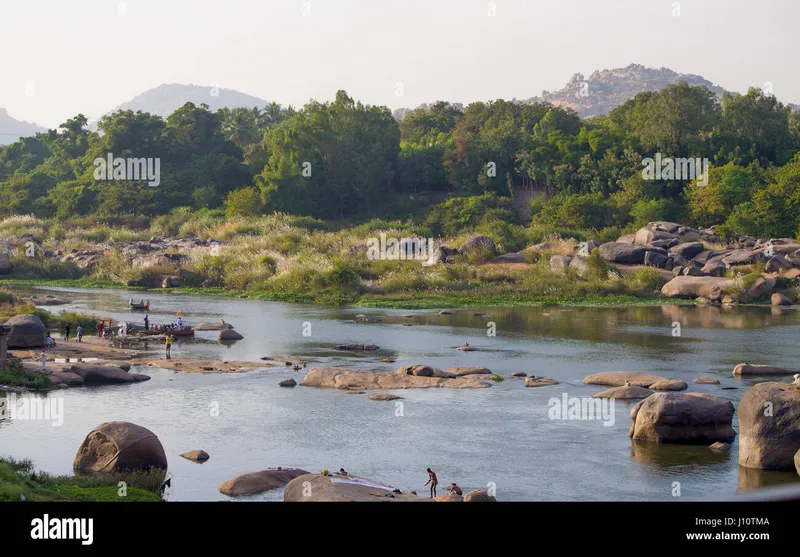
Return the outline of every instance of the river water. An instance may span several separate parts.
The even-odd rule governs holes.
[[[364,395],[308,387],[280,388],[277,382],[292,376],[299,382],[306,370],[295,372],[283,366],[241,374],[195,374],[133,366],[153,379],[144,383],[68,389],[46,395],[63,397],[65,417],[62,427],[44,421],[0,420],[0,455],[32,459],[39,470],[70,475],[73,458],[86,433],[102,422],[122,420],[142,425],[157,434],[167,453],[172,480],[168,500],[211,501],[227,499],[216,488],[237,475],[277,466],[302,468],[314,472],[340,469],[422,494],[428,466],[438,474],[441,487],[455,480],[464,490],[493,487],[500,501],[629,501],[689,499],[724,496],[745,488],[800,481],[795,473],[749,471],[737,465],[738,442],[729,455],[716,453],[705,447],[632,443],[628,436],[631,402],[616,401],[612,420],[550,419],[551,398],[588,397],[604,388],[582,384],[584,376],[601,371],[640,371],[687,381],[691,391],[712,393],[737,403],[754,379],[733,379],[731,369],[741,361],[795,368],[800,312],[751,306],[726,310],[714,307],[574,308],[456,309],[454,315],[439,315],[437,311],[339,308],[150,292],[152,324],[174,321],[179,308],[188,324],[224,319],[246,338],[230,346],[219,345],[214,331],[200,332],[173,348],[173,356],[258,361],[261,356],[285,356],[307,360],[310,365],[337,365],[388,371],[418,362],[441,368],[481,365],[504,377],[516,371],[558,379],[559,385],[525,389],[523,380],[509,377],[487,389],[411,389],[394,392],[404,398],[398,401],[371,401]],[[46,309],[79,311],[138,322],[144,316],[127,310],[128,298],[142,298],[137,291],[48,288],[69,304]],[[377,343],[379,352],[343,353],[332,349],[336,343]],[[204,465],[179,458],[180,452],[202,448],[212,456]],[[719,378],[721,385],[692,385],[694,377]],[[280,488],[253,499],[280,501],[284,497]],[[465,341],[481,350],[473,352],[456,351]],[[379,362],[390,356],[396,363]]]

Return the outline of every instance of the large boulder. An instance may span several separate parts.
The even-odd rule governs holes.
[[[458,249],[459,253],[468,255],[472,252],[480,252],[486,255],[493,256],[496,252],[496,247],[494,241],[487,237],[482,235],[475,235],[463,243]]]
[[[735,376],[753,376],[776,375],[794,375],[797,371],[774,366],[753,364],[741,363],[734,367],[732,374]]]
[[[396,373],[391,373],[379,370],[361,370],[337,367],[315,367],[310,369],[299,385],[304,386],[341,389],[352,391],[381,390],[388,390],[410,388],[487,388],[492,385],[478,376],[454,377],[420,376],[407,373],[403,367]]]
[[[573,257],[569,264],[569,267],[574,270],[577,275],[581,278],[586,279],[588,276],[588,264],[586,258],[582,256],[578,255],[578,256]]]
[[[675,253],[680,255],[687,259],[691,259],[706,249],[701,242],[690,242],[688,243],[683,243],[673,247],[670,250],[671,253]]]
[[[80,376],[72,372],[66,371],[62,371],[60,372],[51,374],[49,377],[51,382],[58,385],[64,384],[68,386],[79,386],[84,384],[84,379]]]
[[[573,258],[572,256],[555,255],[550,258],[549,264],[551,271],[556,272],[561,272],[570,265]]]
[[[471,375],[491,375],[494,373],[487,368],[480,366],[474,366],[472,367],[456,367],[449,369],[449,373],[453,376],[460,377]]]
[[[734,406],[729,400],[704,393],[656,393],[637,403],[631,410],[632,425],[628,434],[632,439],[663,443],[696,444],[709,445],[717,441],[732,442],[736,435],[732,425]]]
[[[621,387],[613,387],[593,395],[594,398],[625,399],[643,399],[649,397],[654,392],[647,388],[633,386],[627,387],[623,386]]]
[[[224,330],[233,329],[233,325],[226,323],[220,322],[218,323],[200,323],[192,328],[196,331],[220,331]]]
[[[707,276],[689,276],[681,275],[673,278],[662,287],[661,293],[668,297],[689,298],[693,299],[702,296],[710,298],[715,298],[726,288],[734,284],[733,279]]]
[[[5,326],[12,328],[7,339],[9,349],[20,348],[31,348],[42,347],[46,345],[46,329],[43,323],[39,317],[35,315],[17,315],[5,322]]]
[[[711,261],[705,264],[705,266],[700,269],[703,275],[717,277],[721,277],[726,273],[727,267],[720,259],[715,261]]]
[[[771,298],[771,306],[788,306],[793,304],[792,300],[784,294],[780,293],[774,293]]]
[[[765,269],[768,273],[779,271],[783,269],[790,269],[792,266],[791,262],[784,256],[781,254],[776,254],[766,262]]]
[[[645,255],[644,262],[645,265],[660,268],[665,268],[667,264],[669,258],[665,255],[656,251],[652,250],[648,250]]]
[[[598,249],[601,257],[607,261],[623,264],[643,264],[645,256],[647,251],[645,247],[639,245],[616,242],[603,243]]]
[[[463,497],[464,502],[497,502],[496,498],[488,493],[487,490],[481,489],[477,489],[469,492]]]
[[[794,457],[794,463],[798,474],[800,475],[800,450],[798,450]]]
[[[163,446],[155,434],[144,427],[127,422],[106,422],[95,428],[86,436],[75,457],[73,467],[76,472],[132,472],[154,468],[167,469],[167,459]]]
[[[739,404],[739,465],[749,468],[780,470],[795,470],[794,456],[800,449],[800,390],[789,384],[773,382],[757,383],[745,392]]]
[[[625,385],[626,381],[629,381],[631,386],[648,388],[653,384],[659,381],[666,380],[664,377],[636,372],[605,371],[587,376],[584,380],[584,384],[611,386],[621,387]]]
[[[226,329],[222,330],[218,333],[217,340],[220,341],[229,341],[242,340],[244,337],[233,329]]]
[[[297,477],[288,482],[284,490],[284,501],[289,502],[375,502],[430,501],[430,499],[421,497],[411,493],[396,493],[394,487],[372,480],[357,476],[348,476],[312,474],[306,474]]]
[[[735,250],[723,258],[723,262],[730,266],[751,264],[764,258],[763,250],[757,250],[741,249],[739,250]]]
[[[4,275],[10,273],[12,269],[12,265],[8,253],[4,252],[0,252],[0,275]]]
[[[772,291],[776,284],[776,279],[768,276],[762,276],[757,279],[750,288],[750,295],[755,299],[763,298],[767,296],[771,295]]]
[[[226,495],[235,497],[256,495],[285,485],[295,478],[310,473],[304,470],[295,468],[279,468],[271,468],[257,472],[245,474],[232,479],[225,482],[218,488],[220,492]]]
[[[69,371],[74,374],[82,378],[85,383],[105,384],[116,383],[134,383],[136,379],[133,375],[117,367],[88,364],[78,364],[70,366]]]
[[[654,391],[680,391],[685,390],[689,387],[684,381],[680,380],[662,379],[650,385],[649,388]]]

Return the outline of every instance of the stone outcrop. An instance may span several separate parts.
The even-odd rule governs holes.
[[[590,375],[584,378],[584,384],[624,387],[627,380],[633,386],[648,388],[653,384],[659,381],[667,380],[666,378],[659,376],[635,372],[607,371]]]
[[[603,244],[598,248],[601,257],[607,261],[615,263],[626,264],[643,264],[646,252],[646,248],[640,245],[617,242],[609,242]]]
[[[34,348],[46,346],[46,329],[43,323],[39,317],[35,315],[17,315],[5,322],[5,326],[10,328],[11,330],[7,338],[7,346],[9,349],[22,348]]]
[[[725,289],[733,285],[735,281],[726,278],[706,276],[676,276],[664,285],[661,290],[662,294],[668,297],[687,298],[696,298],[700,296],[704,296],[710,298],[719,297]]]
[[[218,341],[232,341],[241,340],[245,338],[233,329],[225,329],[219,331],[217,338]]]
[[[744,467],[777,470],[795,470],[794,456],[800,449],[800,389],[784,383],[766,382],[756,384],[745,392],[739,404],[739,464]]]
[[[258,495],[267,491],[284,486],[294,479],[300,476],[307,475],[307,471],[295,468],[279,468],[271,468],[257,472],[245,474],[224,482],[218,489],[222,494],[234,497]]]
[[[447,377],[419,376],[375,370],[361,370],[337,367],[316,367],[310,369],[299,385],[305,386],[351,390],[389,390],[411,388],[487,388],[492,385],[488,382],[478,379],[473,376],[451,378]]]
[[[160,440],[153,432],[141,426],[127,422],[107,422],[93,429],[85,438],[77,452],[73,465],[76,472],[132,472],[154,468],[167,469],[167,458]]]
[[[697,444],[708,445],[717,441],[732,442],[736,434],[731,425],[735,407],[729,400],[704,393],[656,393],[637,403],[631,410],[632,425],[628,434],[631,439],[662,443]]]
[[[625,399],[641,399],[646,398],[653,394],[653,391],[647,388],[633,386],[627,387],[624,386],[620,387],[613,387],[593,395],[594,398]]]
[[[288,482],[284,490],[284,501],[289,502],[398,502],[409,501],[424,502],[432,500],[411,493],[403,492],[395,492],[395,488],[376,481],[356,476],[323,475],[319,474],[305,474],[297,477]]]
[[[753,364],[741,363],[734,367],[732,374],[735,376],[746,376],[783,375],[794,375],[797,371],[774,366]]]

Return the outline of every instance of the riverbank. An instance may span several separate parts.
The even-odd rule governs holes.
[[[159,502],[163,500],[158,492],[161,482],[157,474],[142,473],[102,477],[55,475],[35,471],[33,461],[0,457],[0,502],[28,501],[33,502]],[[121,480],[127,484],[124,489],[119,488]]]
[[[403,294],[366,294],[356,297],[319,301],[312,296],[307,296],[255,289],[243,290],[231,290],[218,287],[183,287],[166,289],[122,286],[111,282],[80,279],[1,279],[0,285],[10,289],[23,287],[86,288],[101,290],[117,290],[122,289],[144,293],[176,293],[197,296],[208,296],[306,304],[335,305],[370,308],[395,309],[432,309],[486,307],[540,307],[559,306],[582,307],[642,307],[664,305],[694,305],[695,301],[652,294],[646,297],[621,294],[598,294],[579,296],[534,296],[511,293],[458,294],[454,293],[443,294],[427,291]]]

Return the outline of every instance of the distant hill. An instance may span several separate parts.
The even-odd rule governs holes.
[[[34,136],[38,133],[43,133],[48,130],[33,123],[17,120],[10,116],[5,108],[0,108],[0,145],[5,145],[13,143],[17,141],[22,137]]]
[[[549,102],[554,105],[571,107],[582,117],[587,117],[606,114],[618,106],[642,92],[659,90],[669,85],[685,81],[690,85],[703,85],[720,96],[725,90],[700,76],[689,74],[681,74],[667,68],[654,69],[638,64],[631,64],[627,67],[609,70],[595,71],[586,80],[583,74],[575,73],[564,88],[554,92],[543,91],[541,95],[519,101],[515,97],[511,102],[520,103]],[[397,120],[402,120],[411,109],[399,108],[392,112]],[[462,106],[454,102],[454,106]],[[423,103],[422,108],[428,107]]]
[[[633,98],[639,93],[657,91],[667,86],[684,81],[693,86],[701,85],[720,96],[725,90],[700,76],[691,74],[681,74],[667,68],[648,68],[639,64],[631,64],[624,68],[596,71],[586,78],[580,73],[574,74],[564,88],[553,92],[543,91],[541,95],[527,99],[523,102],[529,103],[546,101],[555,105],[573,108],[582,117],[587,117],[606,114],[618,106]]]
[[[224,107],[232,108],[239,107],[251,108],[256,107],[262,108],[268,105],[268,101],[239,92],[234,90],[189,84],[163,84],[155,88],[151,89],[116,107],[111,112],[122,110],[143,111],[165,118],[189,101],[196,105],[207,104],[210,110],[214,111]],[[96,127],[96,121],[89,126],[93,128]]]

